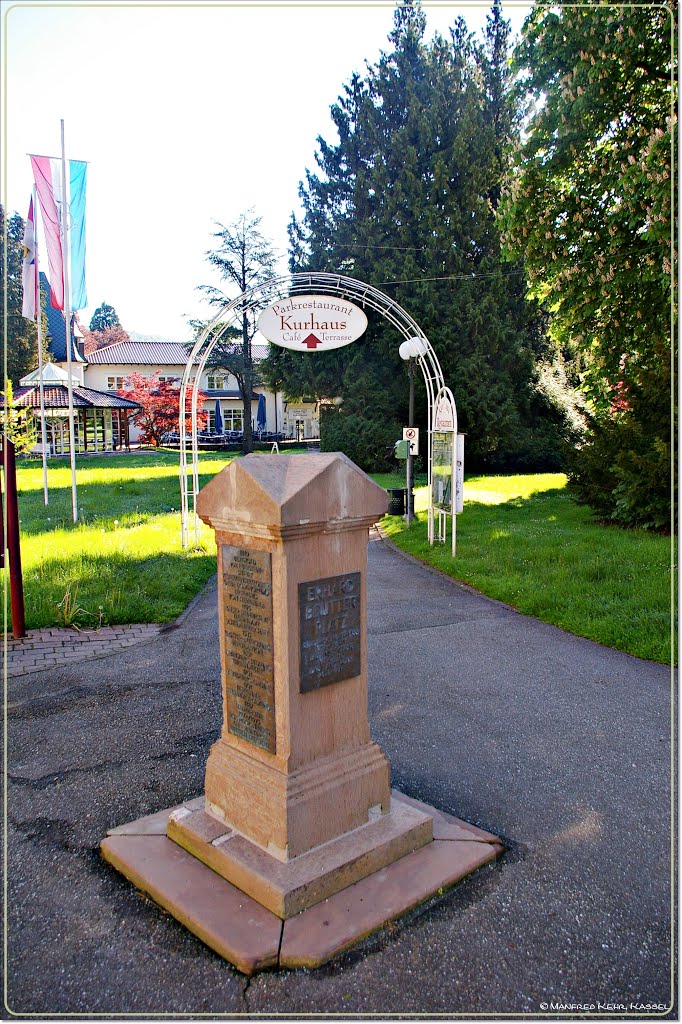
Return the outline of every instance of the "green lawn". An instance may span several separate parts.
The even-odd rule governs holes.
[[[456,559],[451,558],[450,536],[447,545],[428,545],[426,515],[428,496],[426,486],[417,490],[414,498],[419,520],[409,531],[400,517],[386,517],[383,529],[397,546],[427,563],[526,614],[561,627],[573,633],[644,658],[667,663],[671,658],[672,549],[669,537],[597,524],[588,508],[575,504],[565,492],[566,478],[561,474],[471,477],[465,481],[465,512],[457,517]]]
[[[42,469],[40,462],[18,463],[19,504],[22,534],[22,557],[27,627],[74,624],[84,627],[100,624],[174,620],[215,571],[215,547],[212,531],[203,527],[199,549],[183,552],[180,535],[178,453],[151,452],[122,456],[77,458],[79,523],[72,523],[70,467],[63,459],[48,462],[49,506],[43,504]],[[201,485],[227,465],[233,454],[200,454]]]
[[[452,561],[449,545],[429,547],[426,535],[426,490],[424,477],[417,478],[416,505],[419,520],[409,531],[400,517],[386,517],[382,524],[394,543],[413,555],[532,616],[641,657],[666,662],[670,661],[671,547],[669,538],[597,525],[586,508],[575,505],[564,492],[565,479],[560,473],[470,478],[465,483],[465,513],[457,518],[457,557]],[[124,456],[90,457],[77,459],[80,523],[71,522],[70,468],[62,459],[49,462],[49,506],[43,505],[41,464],[35,461],[19,462],[18,475],[27,628],[59,624],[86,627],[115,623],[173,620],[215,571],[215,547],[211,530],[203,526],[199,549],[183,552],[180,542],[178,452],[148,452]],[[200,462],[201,485],[227,464],[233,454],[201,453]],[[404,486],[402,476],[382,473],[374,478],[383,487]]]

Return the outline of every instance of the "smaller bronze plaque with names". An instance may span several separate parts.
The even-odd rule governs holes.
[[[226,707],[228,728],[231,733],[271,753],[276,751],[271,554],[267,552],[246,549],[222,544],[223,631],[226,671]]]
[[[300,640],[300,692],[305,692],[358,676],[361,670],[361,573],[355,572],[299,584]]]

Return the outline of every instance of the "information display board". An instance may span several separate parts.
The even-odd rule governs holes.
[[[450,389],[444,386],[437,394],[434,401],[430,452],[429,532],[429,544],[435,543],[436,523],[437,518],[439,542],[446,542],[448,517],[450,518],[452,534],[452,553],[454,558],[456,545],[456,535],[455,514],[460,510],[462,502],[462,476],[457,472],[459,444],[457,429],[457,416],[454,397]]]
[[[432,507],[452,515],[454,513],[456,448],[457,440],[457,424],[455,404],[451,391],[443,387],[436,397],[431,445],[432,494],[431,495]]]
[[[464,495],[464,434],[459,433],[456,435],[455,478],[455,497],[454,510],[457,515],[463,511]]]
[[[434,431],[432,438],[432,497],[433,507],[452,513],[453,487],[453,469],[454,455],[453,446],[455,439],[455,434],[450,431]]]

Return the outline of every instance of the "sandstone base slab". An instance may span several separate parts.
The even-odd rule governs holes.
[[[281,862],[203,809],[192,810],[184,805],[172,812],[168,818],[167,836],[231,883],[282,919],[290,918],[431,842],[433,838],[433,818],[429,813],[403,801],[393,799],[390,814],[380,814],[372,821],[287,862]]]
[[[163,834],[173,811],[182,822],[202,807],[203,797],[111,830],[101,844],[102,857],[209,946],[248,976],[264,968],[316,967],[501,855],[503,847],[497,837],[393,790],[392,799],[404,821],[412,810],[431,818],[434,839],[296,914],[285,921]]]

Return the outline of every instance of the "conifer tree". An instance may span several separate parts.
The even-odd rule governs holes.
[[[502,265],[495,215],[505,163],[505,150],[516,124],[507,72],[508,29],[497,4],[491,16],[485,45],[477,44],[460,17],[446,39],[438,35],[425,43],[425,17],[419,1],[402,0],[395,11],[389,50],[361,77],[355,73],[331,111],[338,136],[336,145],[318,138],[317,173],[308,172],[300,190],[304,216],[290,223],[290,269],[339,271],[377,286],[412,314],[430,339],[456,397],[462,430],[467,433],[468,462],[489,465],[555,465],[565,419],[538,387],[538,364],[543,357],[551,361],[538,308],[525,300],[522,268]],[[311,393],[319,397],[340,395],[344,404],[331,410],[322,425],[333,431],[334,443],[356,444],[359,429],[372,439],[378,457],[399,436],[407,399],[406,370],[398,355],[400,338],[387,321],[370,312],[367,335],[351,346],[324,354],[273,353],[268,361],[289,394]],[[420,414],[426,413],[422,394]]]
[[[23,241],[25,222],[17,212],[6,219],[4,209],[0,205],[0,308],[6,309],[7,314],[3,336],[3,350],[6,345],[7,369],[7,379],[18,386],[19,380],[38,365],[37,334],[36,324],[22,316],[22,283]],[[47,336],[45,320],[43,318],[43,359],[47,360]]]
[[[217,246],[206,254],[209,263],[216,268],[234,298],[265,283],[274,276],[276,255],[270,243],[260,231],[261,218],[256,216],[252,208],[241,214],[229,227],[218,223],[213,237],[218,240]],[[247,453],[253,451],[252,405],[254,389],[261,381],[260,370],[253,358],[252,343],[257,330],[258,309],[254,304],[248,303],[241,309],[238,319],[239,327],[230,327],[222,331],[221,338],[212,351],[209,364],[213,368],[225,369],[236,378],[243,405],[243,451]],[[213,306],[224,307],[230,300],[226,293],[213,285],[203,285],[199,287]],[[205,325],[195,321],[191,323],[198,335]]]
[[[109,329],[121,326],[118,315],[114,307],[104,302],[94,311],[90,321],[89,330],[93,332],[104,332]]]

